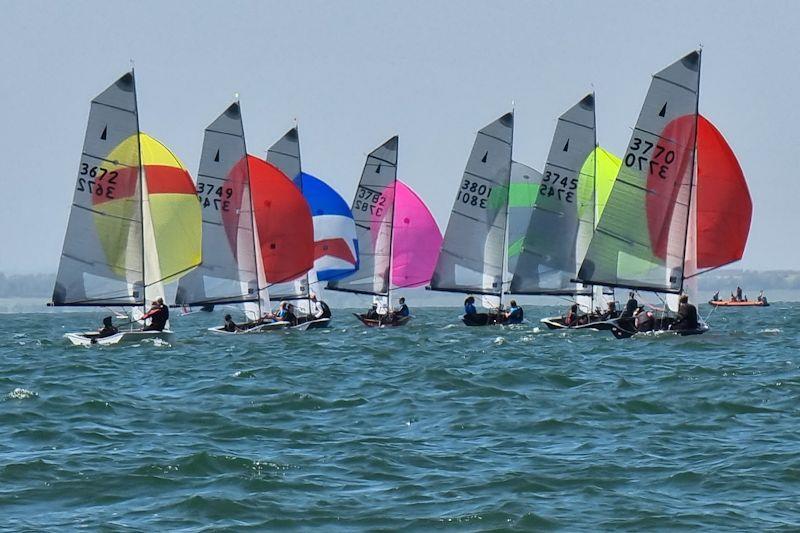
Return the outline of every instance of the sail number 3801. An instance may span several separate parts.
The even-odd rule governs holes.
[[[491,194],[492,188],[484,184],[479,184],[469,179],[464,179],[461,187],[457,195],[457,199],[456,201],[466,205],[477,206],[485,210],[487,202]]]

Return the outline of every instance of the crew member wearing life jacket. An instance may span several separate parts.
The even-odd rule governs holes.
[[[311,293],[309,297],[311,304],[311,313],[314,319],[331,318],[332,315],[329,306],[323,301],[318,299],[315,293]]]
[[[394,311],[395,316],[400,317],[405,317],[410,316],[410,311],[408,307],[405,302],[405,298],[401,297],[398,301],[398,307]]]
[[[505,315],[507,325],[508,324],[520,324],[523,322],[524,314],[522,307],[518,305],[515,300],[511,300],[510,303],[509,310],[503,314]]]
[[[634,313],[639,306],[637,301],[635,297],[635,294],[632,290],[629,294],[629,299],[626,304],[625,308],[620,316],[623,318],[633,317]]]
[[[673,329],[680,330],[694,330],[698,328],[699,322],[697,308],[688,302],[688,295],[680,295],[679,301],[679,305],[677,314]]]
[[[142,316],[142,320],[150,318],[150,324],[144,327],[142,331],[163,331],[166,327],[169,317],[169,311],[162,298],[159,299],[152,302],[150,311]]]

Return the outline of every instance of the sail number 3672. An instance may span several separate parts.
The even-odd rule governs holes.
[[[76,189],[82,192],[86,192],[99,198],[114,199],[114,194],[116,182],[118,175],[118,171],[110,171],[106,168],[95,166],[90,166],[86,163],[81,163]]]

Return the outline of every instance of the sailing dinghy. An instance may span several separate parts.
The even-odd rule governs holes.
[[[430,284],[431,290],[482,295],[483,306],[490,310],[489,314],[464,315],[463,322],[470,326],[504,323],[505,319],[501,313],[507,275],[508,247],[509,195],[512,171],[513,113],[508,113],[482,128],[477,134],[453,206],[442,245]],[[534,171],[530,168],[527,176],[533,175]],[[519,167],[522,174],[526,174],[524,167]]]
[[[396,135],[368,155],[351,209],[356,226],[358,247],[358,270],[347,276],[328,282],[328,289],[372,296],[383,304],[376,315],[354,314],[367,327],[402,326],[409,322],[413,316],[402,316],[391,312],[392,290],[422,286],[428,283],[432,274],[442,237],[434,218],[421,198],[407,185],[396,178],[398,139]]]
[[[746,183],[735,156],[716,128],[698,113],[701,52],[696,50],[654,75],[620,170],[577,277],[580,282],[666,294],[666,303],[672,311],[677,310],[677,296],[691,291],[697,275],[741,259],[747,239],[752,208]],[[695,327],[683,327],[666,311],[655,319],[651,330],[686,335],[702,334],[710,328],[701,318]],[[603,327],[620,339],[638,333],[633,317],[610,319]]]
[[[239,101],[233,103],[208,126],[205,131],[197,182],[197,197],[202,210],[204,264],[179,281],[177,300],[179,305],[205,307],[241,304],[250,305],[253,311],[246,315],[248,322],[235,332],[225,331],[224,327],[215,327],[208,330],[216,333],[239,334],[255,333],[288,327],[288,322],[276,321],[258,322],[262,315],[260,307],[262,299],[268,301],[268,295],[264,294],[266,284],[263,266],[260,262],[259,243],[253,206],[250,159],[247,153]]]
[[[130,71],[92,100],[79,169],[51,305],[114,308],[134,308],[134,314],[150,300],[166,298],[165,285],[191,272],[201,261],[200,213],[192,180],[182,163],[162,144],[151,136],[140,132],[134,72]],[[133,328],[134,320],[130,320],[130,329],[106,335],[95,332],[66,333],[65,337],[75,345],[107,345],[155,339],[171,342],[174,336],[167,323],[163,331],[145,331]]]
[[[298,128],[294,127],[268,150],[267,160],[291,178],[308,204],[312,214],[313,236],[313,267],[298,278],[269,286],[272,299],[293,301],[299,313],[297,324],[292,329],[314,329],[328,326],[331,319],[329,310],[324,307],[323,316],[316,318],[313,314],[314,305],[312,295],[322,300],[321,281],[339,279],[355,271],[357,264],[357,250],[355,226],[349,207],[337,192],[322,181],[302,171]]]

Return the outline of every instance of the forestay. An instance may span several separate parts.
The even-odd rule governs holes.
[[[394,196],[397,166],[398,137],[395,136],[368,155],[351,208],[352,215],[355,221],[358,242],[359,264],[358,270],[349,276],[328,282],[328,289],[375,295],[388,295],[389,284]]]
[[[579,292],[588,292],[576,286],[573,280],[580,263],[579,248],[585,248],[592,233],[594,219],[592,209],[581,209],[579,190],[581,183],[595,181],[595,167],[588,167],[584,164],[594,151],[596,142],[594,96],[589,94],[559,117],[540,185],[539,193],[534,204],[521,254],[516,266],[510,288],[510,293],[523,294],[575,294]]]
[[[684,260],[694,162],[700,67],[700,52],[693,52],[654,75],[625,156],[622,166],[577,277],[583,283],[625,287],[664,292],[681,292],[684,276]]]
[[[53,305],[102,305],[125,306],[142,305],[144,301],[144,258],[142,224],[142,198],[139,132],[134,74],[130,72],[121,77],[92,101],[71,209],[53,296]]]
[[[513,134],[513,113],[507,113],[478,132],[452,208],[441,251],[430,284],[431,289],[437,290],[501,296],[505,268],[507,220]]]
[[[229,106],[205,131],[197,182],[197,194],[202,210],[202,237],[203,261],[201,266],[180,280],[176,299],[178,304],[187,305],[219,304],[252,301],[258,299],[258,283],[249,174],[246,158],[246,148],[240,106],[238,102]]]

